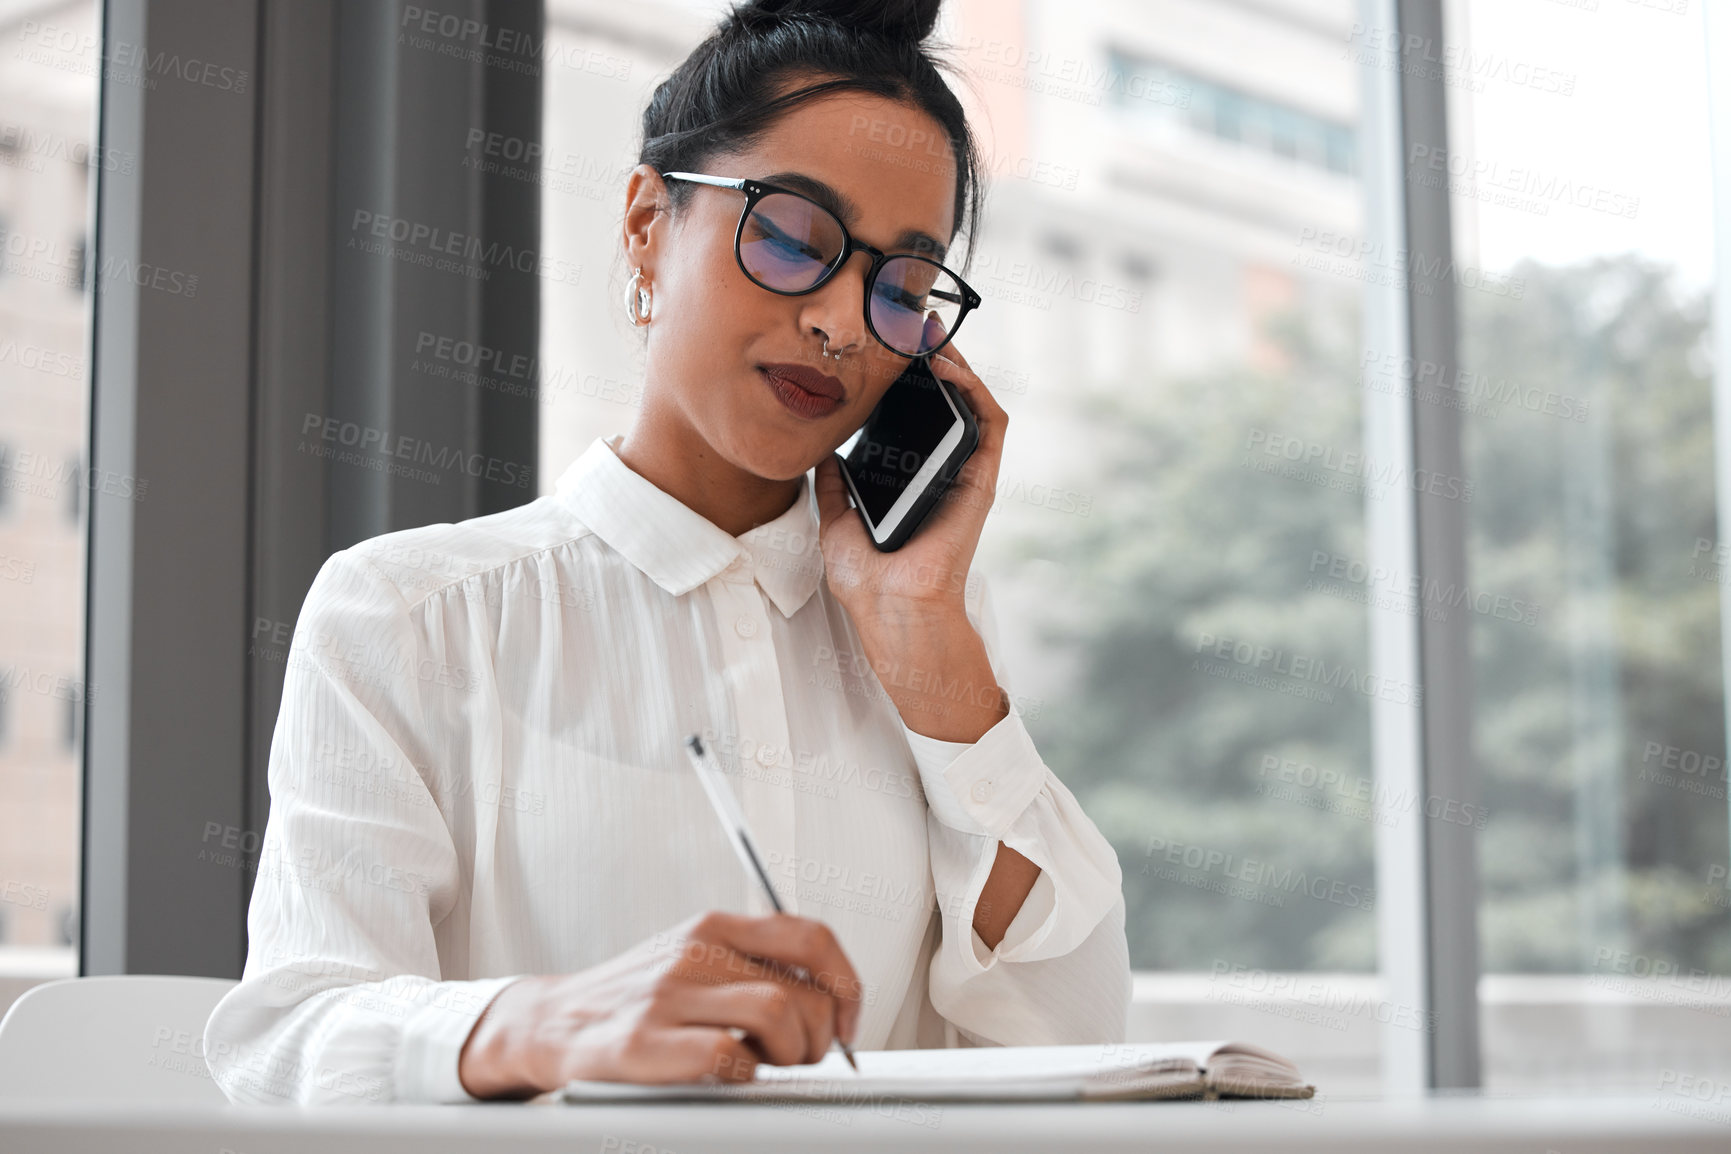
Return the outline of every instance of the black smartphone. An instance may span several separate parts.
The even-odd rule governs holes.
[[[874,546],[883,553],[899,549],[934,509],[980,441],[977,421],[956,388],[932,374],[925,356],[911,360],[905,372],[891,385],[859,431],[842,448],[842,475]]]

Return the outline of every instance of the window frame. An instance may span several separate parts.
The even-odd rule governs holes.
[[[1409,1016],[1397,1013],[1381,1032],[1383,1083],[1390,1094],[1480,1085],[1477,841],[1472,828],[1428,820],[1421,804],[1376,829],[1379,967],[1389,1003],[1412,1010],[1427,1029],[1408,1029]],[[1438,55],[1445,38],[1442,0],[1358,0],[1362,27],[1392,31],[1359,50],[1365,126],[1360,156],[1366,197],[1366,241],[1372,252],[1449,254],[1453,252],[1449,190],[1405,179],[1404,156],[1420,143],[1441,149],[1447,141],[1447,91],[1441,71],[1407,59],[1410,43]],[[1372,767],[1378,787],[1395,796],[1442,797],[1476,805],[1481,790],[1472,731],[1469,621],[1461,614],[1451,619],[1371,613],[1371,665],[1376,677],[1422,687],[1417,707],[1378,697],[1372,704]],[[1403,486],[1402,499],[1365,502],[1368,563],[1428,580],[1465,584],[1466,524],[1463,505]],[[1364,347],[1405,363],[1457,364],[1456,286],[1445,275],[1423,283],[1410,270],[1407,276],[1367,280],[1364,298]],[[1420,403],[1414,389],[1378,389],[1369,373],[1362,378],[1365,451],[1407,478],[1419,469],[1461,476],[1461,415],[1452,407]]]

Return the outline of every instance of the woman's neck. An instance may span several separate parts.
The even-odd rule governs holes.
[[[740,535],[785,513],[800,493],[800,479],[781,481],[760,477],[731,464],[684,422],[654,418],[646,408],[616,446],[615,452],[629,468],[732,536]]]

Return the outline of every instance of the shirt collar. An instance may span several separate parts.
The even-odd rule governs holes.
[[[817,546],[818,522],[809,473],[802,478],[800,492],[788,510],[771,521],[735,538],[626,466],[609,441],[599,438],[558,477],[555,493],[594,533],[670,594],[683,595],[736,565],[752,565],[754,578],[786,618],[792,616],[810,598],[822,576],[822,558]]]

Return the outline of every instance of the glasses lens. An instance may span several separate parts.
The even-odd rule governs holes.
[[[960,318],[964,298],[960,282],[940,265],[924,258],[901,256],[886,261],[880,270],[869,304],[873,326],[887,345],[899,352],[914,356],[931,352],[946,341]]]
[[[780,292],[798,292],[812,287],[837,259],[844,245],[841,223],[821,207],[803,197],[772,193],[760,199],[747,217],[739,239],[739,256],[746,271],[763,286]]]

